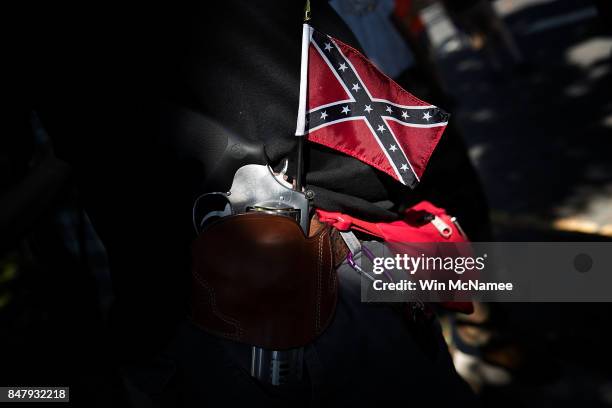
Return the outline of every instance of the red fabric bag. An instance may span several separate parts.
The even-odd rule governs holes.
[[[329,224],[341,231],[357,230],[380,238],[387,242],[415,242],[419,243],[434,242],[469,242],[464,233],[451,217],[442,209],[435,206],[427,201],[422,201],[404,212],[404,219],[386,223],[372,223],[342,213],[325,211],[320,209],[316,210],[319,220]]]
[[[413,243],[457,242],[455,243],[470,242],[454,218],[450,217],[445,210],[437,207],[427,201],[422,201],[404,212],[403,219],[387,223],[381,222],[369,222],[338,212],[330,212],[319,209],[315,210],[320,221],[329,224],[341,231],[353,230],[368,234],[381,239],[388,243],[390,248],[399,247],[403,243],[411,243],[411,251],[419,250]],[[440,302],[444,308],[465,313],[470,313],[474,310],[471,302]],[[454,252],[447,256],[471,255]],[[401,248],[395,252],[402,252]]]

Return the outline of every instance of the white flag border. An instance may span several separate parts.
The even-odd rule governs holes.
[[[300,80],[299,106],[298,109],[296,129],[295,136],[305,136],[306,132],[306,110],[307,102],[308,80],[308,65],[309,47],[313,31],[313,28],[308,24],[304,22],[302,33],[301,61]]]

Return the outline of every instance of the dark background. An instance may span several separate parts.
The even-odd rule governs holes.
[[[171,192],[178,188],[166,170],[173,164],[150,144],[158,125],[158,94],[169,92],[163,75],[175,69],[171,61],[183,51],[175,45],[186,35],[180,22],[185,10],[147,4],[130,6],[107,3],[80,6],[22,4],[4,11],[7,46],[3,59],[9,70],[4,76],[6,108],[0,141],[2,199],[15,189],[33,163],[46,162],[44,175],[34,181],[47,193],[35,201],[40,205],[25,209],[26,226],[18,229],[16,220],[2,218],[2,274],[0,278],[0,383],[8,385],[36,384],[72,384],[74,400],[100,406],[138,398],[125,383],[120,367],[131,366],[155,352],[186,306],[186,299],[165,298],[147,286],[164,287],[171,293],[178,293],[189,284],[178,274],[149,274],[146,285],[137,279],[126,279],[132,270],[166,271],[188,267],[169,260],[188,259],[180,243],[169,248],[160,241],[141,240],[140,233],[153,226],[169,236],[182,237],[183,228],[158,214],[185,210],[176,203],[155,196],[158,189]],[[532,66],[530,72],[491,72],[481,54],[455,43],[458,38],[435,5],[425,10],[426,20],[446,86],[458,104],[453,112],[484,186],[490,207],[495,240],[549,241],[608,240],[612,234],[612,122],[610,26],[605,24],[589,0],[519,1],[500,0],[495,3]],[[496,406],[611,406],[612,394],[609,305],[592,304],[527,304],[502,307],[503,325],[511,338],[529,346],[529,360],[510,387],[493,388],[483,393],[483,401]],[[72,171],[51,160],[43,132],[35,127],[38,143],[32,140],[32,110],[39,109],[41,123],[50,133],[56,155],[70,162]],[[98,237],[121,263],[107,259]],[[130,252],[114,242],[134,242]],[[95,222],[94,229],[83,215],[84,207]],[[130,302],[110,305],[113,298]],[[216,18],[213,4],[208,18]],[[53,136],[60,127],[63,137]],[[120,231],[110,225],[125,225]],[[108,270],[113,270],[112,288]]]

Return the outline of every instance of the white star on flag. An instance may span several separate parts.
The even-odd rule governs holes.
[[[321,119],[325,120],[328,115],[326,112],[327,111],[323,111],[321,114]]]
[[[407,114],[407,111],[402,111],[402,116],[405,120],[406,119],[410,116]]]
[[[427,120],[428,122],[431,117],[430,113],[427,111],[426,111],[423,116],[423,119]]]
[[[382,133],[386,130],[383,125],[379,125],[377,130],[381,132]]]
[[[391,145],[389,148],[390,151],[395,152],[397,150],[397,146],[395,145]]]
[[[341,63],[338,69],[342,71],[343,72],[347,69],[348,69],[346,65],[346,63]]]
[[[407,171],[408,169],[408,168],[407,164],[402,164],[400,168],[403,171]]]
[[[394,112],[393,111],[391,107],[389,106],[387,106],[385,110],[390,113]]]
[[[326,51],[330,51],[332,48],[331,44],[329,43],[325,43],[325,47],[324,47]]]
[[[373,109],[372,110],[371,105],[365,105],[365,107],[364,111],[367,111],[365,112],[370,113]]]
[[[357,91],[361,89],[358,84],[353,84],[352,90],[353,89],[355,91]]]
[[[344,106],[342,109],[342,113],[347,114],[347,116],[350,111],[349,107],[348,106]]]

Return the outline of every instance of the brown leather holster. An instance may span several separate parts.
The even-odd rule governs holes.
[[[331,228],[325,225],[312,236],[307,238],[296,221],[287,217],[257,213],[247,213],[223,218],[202,232],[194,242],[192,249],[193,264],[192,271],[193,280],[192,319],[204,330],[224,338],[268,349],[279,350],[300,347],[312,342],[325,329],[332,319],[337,300],[337,279],[330,240]]]

